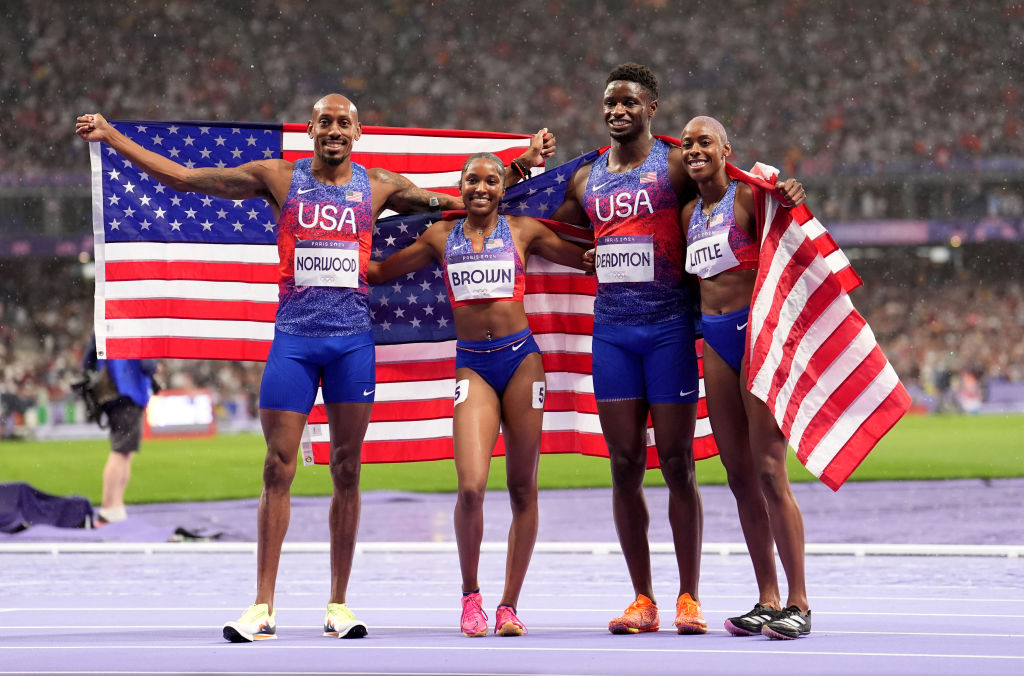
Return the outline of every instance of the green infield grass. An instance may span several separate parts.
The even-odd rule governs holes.
[[[1024,477],[1024,415],[975,417],[953,416],[907,416],[884,438],[853,475],[851,481]],[[206,439],[174,439],[146,440],[133,465],[133,473],[126,498],[131,503],[215,500],[254,497],[260,493],[264,442],[256,435],[227,435]],[[23,481],[43,491],[59,495],[82,495],[98,503],[100,496],[100,474],[110,446],[103,439],[86,441],[0,441],[0,482]],[[362,471],[363,490],[450,492],[457,488],[453,461],[436,462],[365,465]],[[543,454],[538,478],[542,488],[609,487],[608,460],[571,454]],[[293,487],[293,495],[313,496],[330,494],[330,479],[325,466],[299,467]],[[700,484],[723,484],[726,478],[720,462],[714,458],[697,463]],[[491,466],[490,489],[504,488],[504,460],[497,457]],[[790,474],[794,481],[816,481],[790,453]],[[664,485],[659,472],[648,471],[646,485]]]

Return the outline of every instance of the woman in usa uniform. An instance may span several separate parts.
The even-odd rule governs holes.
[[[503,426],[505,445],[507,482],[512,512],[503,595],[496,611],[494,633],[514,637],[527,632],[517,615],[516,606],[536,539],[538,526],[537,479],[546,380],[539,349],[531,333],[523,305],[525,263],[532,253],[563,265],[584,269],[583,248],[565,241],[539,221],[532,218],[500,215],[497,210],[504,193],[506,170],[498,156],[481,152],[467,159],[460,178],[460,191],[468,213],[464,219],[439,221],[430,226],[412,245],[369,267],[370,283],[381,283],[434,262],[442,264],[453,312],[457,339],[453,437],[458,489],[454,518],[462,579],[461,631],[468,636],[483,636],[489,631],[478,584],[478,568],[483,530],[483,503],[492,451]]]
[[[686,172],[698,185],[699,196],[683,206],[680,221],[687,233],[686,270],[700,279],[705,391],[711,426],[736,501],[741,524],[759,588],[759,600],[749,613],[727,619],[724,627],[735,636],[762,634],[775,639],[794,639],[810,633],[811,621],[805,585],[803,524],[800,510],[790,486],[786,466],[787,442],[766,405],[746,389],[748,356],[746,352],[750,307],[757,274],[759,250],[752,187],[727,176],[726,159],[732,151],[723,125],[712,117],[698,116],[688,123],[680,135]],[[774,558],[773,544],[778,550],[788,580],[788,601],[782,609]],[[802,188],[790,178],[786,191],[802,200]]]

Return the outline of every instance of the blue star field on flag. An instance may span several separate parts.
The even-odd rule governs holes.
[[[272,210],[263,199],[229,200],[193,193],[179,193],[159,183],[105,144],[102,149],[102,178],[104,229],[107,242],[147,241],[240,244],[265,244],[275,242],[275,222]],[[204,122],[200,125],[153,122],[117,122],[113,126],[140,145],[187,167],[233,167],[247,162],[281,157],[281,125],[260,125]]]

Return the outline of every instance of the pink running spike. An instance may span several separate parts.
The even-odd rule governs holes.
[[[482,608],[482,602],[481,595],[477,592],[463,595],[462,600],[461,632],[468,637],[479,637],[487,635],[488,630],[487,622],[488,616]]]
[[[496,611],[496,615],[495,634],[503,636],[520,636],[529,632],[525,626],[517,616],[513,608],[506,605],[499,605]]]

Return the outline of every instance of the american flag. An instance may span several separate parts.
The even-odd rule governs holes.
[[[92,144],[94,231],[97,267],[95,324],[100,357],[265,360],[272,338],[277,299],[277,252],[272,211],[261,199],[233,201],[173,191],[159,184],[104,145]],[[362,454],[367,463],[452,458],[451,431],[454,384],[454,330],[443,279],[435,266],[370,290],[378,362],[376,401]],[[606,456],[589,374],[594,279],[535,257],[528,262],[526,310],[543,355],[547,385],[543,452],[572,452]],[[264,125],[246,123],[114,122],[117,128],[143,146],[188,166],[232,166],[256,159],[282,158],[290,161],[312,155],[312,144],[302,124]],[[492,151],[507,163],[528,147],[529,135],[376,127],[364,127],[352,161],[400,172],[422,187],[454,194],[464,158],[476,151]],[[566,184],[576,169],[599,155],[597,150],[509,189],[502,207],[503,212],[546,218],[562,203]],[[380,218],[374,236],[373,258],[381,259],[406,245],[443,213]],[[311,413],[302,447],[304,463],[325,463],[329,456],[325,414],[320,404]],[[694,454],[699,458],[717,453],[701,400]],[[592,231],[553,223],[563,237],[590,242]],[[648,466],[658,464],[651,432]],[[501,439],[495,453],[504,453]]]
[[[861,284],[849,261],[806,206],[783,210],[771,195],[778,170],[758,163],[750,173],[728,166],[730,176],[753,185],[761,239],[761,252],[750,316],[748,390],[766,403],[806,469],[835,491],[841,486],[878,442],[909,409],[911,399],[878,345],[870,328],[853,306],[847,293]]]
[[[192,193],[178,193],[153,180],[109,147],[95,142],[91,146],[93,220],[96,264],[95,325],[98,357],[146,358],[153,357],[264,360],[272,339],[277,300],[277,253],[274,215],[264,200],[225,200]],[[119,122],[113,125],[141,145],[189,167],[238,165],[249,161],[282,157],[282,125],[227,125],[211,123]]]

